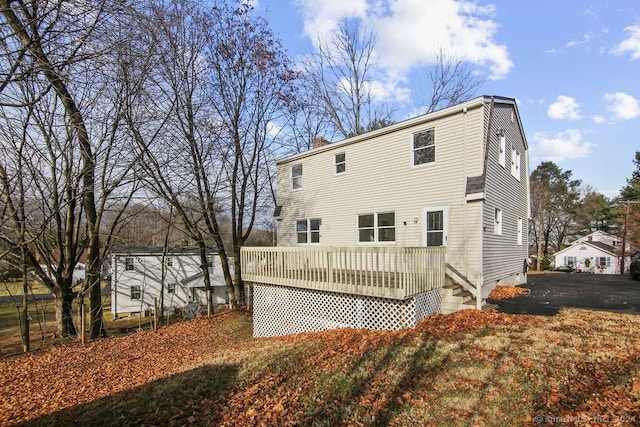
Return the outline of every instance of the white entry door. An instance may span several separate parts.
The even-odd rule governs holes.
[[[436,206],[432,207],[428,207],[424,209],[424,218],[423,222],[424,226],[423,237],[423,245],[425,246],[432,247],[447,246],[448,238],[448,207],[444,206]]]

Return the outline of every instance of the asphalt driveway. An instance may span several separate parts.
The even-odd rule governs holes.
[[[640,314],[640,280],[633,280],[627,275],[609,275],[582,273],[545,273],[543,274],[529,274],[527,284],[521,286],[529,289],[531,293],[508,300],[495,300],[489,299],[488,302],[498,305],[498,311],[514,314],[519,313],[546,315],[555,315],[562,307],[568,307],[636,314]]]

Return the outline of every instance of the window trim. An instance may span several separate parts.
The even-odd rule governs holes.
[[[520,181],[521,171],[521,155],[515,146],[514,145],[512,149],[511,172],[512,176],[513,176],[519,181]]]
[[[436,164],[436,127],[431,127],[416,131],[411,133],[411,168],[420,168],[425,167]],[[416,135],[427,132],[433,132],[433,143],[416,149],[415,144],[415,139]],[[433,159],[434,160],[416,164],[415,154],[417,150],[425,150],[432,147],[433,149]]]
[[[397,242],[397,237],[396,233],[397,229],[397,216],[395,210],[381,210],[372,212],[362,213],[356,215],[356,245],[395,245]],[[386,214],[393,214],[393,226],[379,226],[379,215],[383,215]],[[373,223],[373,227],[359,227],[360,217],[373,215],[374,222]],[[373,229],[373,241],[360,241],[360,230]],[[393,240],[385,241],[380,240],[380,229],[393,229]]]
[[[500,131],[497,133],[498,141],[498,163],[504,168],[506,168],[506,136],[504,132],[505,131]]]
[[[497,207],[495,208],[494,209],[494,235],[498,236],[502,235],[503,229],[503,210]]]
[[[516,225],[517,229],[517,245],[521,246],[522,244],[523,246],[523,218],[518,216]]]
[[[315,217],[317,218],[306,218],[296,219],[295,223],[295,227],[296,245],[304,246],[313,245],[321,245],[321,238],[322,222],[321,218]],[[298,224],[303,222],[305,223],[305,231],[298,231]],[[318,221],[318,229],[311,229],[312,221]],[[304,242],[299,242],[299,236],[304,233],[306,241]],[[313,235],[317,233],[317,242],[313,242]]]
[[[346,174],[346,154],[345,152],[341,152],[334,155],[334,174],[337,175],[342,175]],[[338,160],[338,156],[339,156],[342,155],[343,159],[340,163]],[[338,169],[339,165],[340,166],[344,167],[342,171],[338,171]]]
[[[291,190],[294,191],[298,191],[303,189],[303,166],[300,162],[295,164],[291,165],[290,171],[291,185]],[[300,174],[298,175],[294,175],[294,169],[297,167],[301,168],[300,169]]]

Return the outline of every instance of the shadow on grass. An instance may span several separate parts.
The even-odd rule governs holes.
[[[96,426],[179,425],[193,424],[191,419],[206,420],[207,424],[213,423],[219,414],[222,399],[234,385],[239,369],[239,365],[209,365],[158,380],[144,386],[106,397],[102,399],[59,411],[22,424],[26,426]]]

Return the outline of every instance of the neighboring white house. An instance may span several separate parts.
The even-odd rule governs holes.
[[[587,272],[599,274],[620,274],[620,268],[622,241],[617,237],[602,231],[597,231],[576,240],[569,246],[558,252],[554,255],[555,266],[571,266],[582,272]],[[628,267],[630,261],[631,249],[627,244],[627,256],[625,256],[625,265]]]
[[[364,248],[381,247],[446,247],[447,276],[461,287],[454,294],[467,290],[477,296],[470,307],[479,307],[496,284],[514,285],[526,282],[525,262],[528,248],[527,223],[529,216],[528,147],[515,100],[496,96],[482,96],[466,102],[335,143],[316,140],[314,149],[277,161],[277,205],[274,215],[277,221],[278,246],[303,248],[328,246]],[[445,308],[446,298],[443,291],[442,312],[449,312],[464,307],[452,305]],[[259,302],[254,301],[254,314]]]
[[[163,258],[163,247],[117,247],[112,251],[111,266],[111,310],[114,318],[124,314],[143,312],[154,308],[154,298],[160,305],[160,290],[164,282],[164,309],[183,307],[191,302],[206,305],[206,294],[204,288],[204,276],[201,266],[199,249],[194,247],[178,247],[169,249]],[[228,300],[220,260],[216,251],[209,250],[207,256],[208,269],[211,280],[213,300],[214,304],[225,304]],[[162,280],[162,265],[164,259],[165,276]]]

